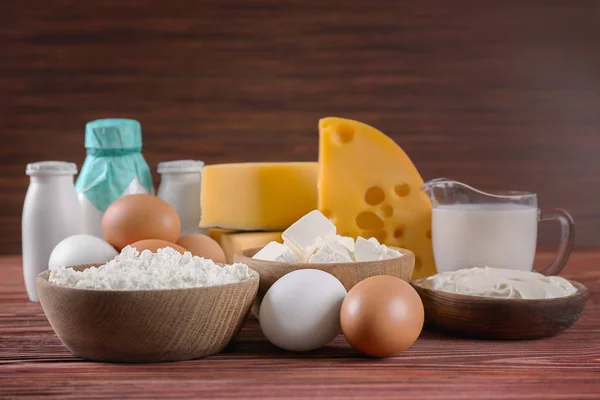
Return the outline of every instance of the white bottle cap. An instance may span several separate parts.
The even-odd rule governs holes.
[[[160,162],[157,167],[157,171],[159,174],[168,173],[174,173],[197,172],[201,172],[205,164],[203,161],[195,160],[176,160],[174,161]]]
[[[26,171],[26,175],[30,176],[33,175],[73,175],[77,173],[77,167],[75,163],[60,161],[41,161],[43,162],[38,162],[27,164]]]

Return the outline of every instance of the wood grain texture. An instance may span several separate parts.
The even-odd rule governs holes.
[[[421,279],[412,282],[422,301],[427,322],[433,328],[444,330],[454,334],[483,339],[523,340],[544,338],[556,335],[571,327],[580,317],[584,309],[588,296],[588,291],[585,286],[577,282],[571,282],[578,290],[574,295],[550,299],[500,299],[477,297],[439,291],[422,287]]]
[[[42,2],[3,1],[0,14],[0,133],[3,144],[0,148],[0,253],[19,254],[20,216],[27,180],[23,173],[26,162],[50,159],[84,162],[83,135],[86,120],[120,115],[141,120],[144,133],[144,154],[153,170],[159,161],[194,157],[212,163],[231,161],[304,161],[317,160],[317,119],[330,115],[358,119],[383,130],[403,146],[426,179],[448,176],[483,188],[520,189],[538,192],[542,207],[563,207],[573,213],[578,229],[576,246],[600,245],[599,181],[600,125],[600,1],[513,0],[480,2],[465,0],[384,1],[336,0],[208,0],[200,1],[118,0],[50,0]],[[545,226],[539,241],[546,246],[558,242],[556,227]]]
[[[382,360],[365,357],[350,347],[341,335],[326,348],[307,353],[291,353],[280,350],[265,340],[256,321],[249,321],[231,345],[217,355],[199,360],[153,365],[127,365],[86,362],[74,356],[60,343],[43,314],[39,304],[28,302],[22,277],[19,257],[0,257],[0,398],[63,398],[67,399],[160,398],[236,398],[253,399],[276,398],[317,398],[338,399],[361,398],[394,399],[434,399],[438,400],[479,399],[497,400],[514,399],[597,399],[600,390],[600,251],[580,252],[574,254],[561,276],[581,282],[588,287],[590,296],[585,311],[574,327],[555,337],[530,341],[485,341],[456,337],[433,331],[425,331],[413,346],[398,356]],[[551,260],[551,254],[540,254],[540,266]]]
[[[293,263],[268,261],[251,258],[262,248],[260,247],[243,250],[233,255],[233,261],[243,263],[259,273],[260,278],[256,300],[252,308],[254,316],[259,316],[260,305],[267,291],[278,279],[291,272],[301,269],[317,269],[335,276],[343,285],[347,292],[358,283],[369,277],[379,275],[391,275],[408,282],[412,278],[415,261],[415,254],[409,250],[388,246],[403,253],[403,257],[390,259],[366,262],[340,263]]]
[[[94,361],[145,363],[198,359],[218,353],[238,334],[255,299],[258,288],[258,273],[250,270],[250,279],[237,283],[211,287],[164,290],[112,291],[79,289],[54,285],[48,281],[49,271],[38,274],[37,284],[40,303],[49,322],[59,338],[73,354]],[[91,265],[74,267],[81,271]]]

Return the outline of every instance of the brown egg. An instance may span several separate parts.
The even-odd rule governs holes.
[[[208,236],[200,234],[182,236],[176,243],[184,247],[194,255],[200,257],[211,259],[215,262],[222,263],[226,263],[225,253],[219,244],[214,240]]]
[[[174,249],[183,254],[187,249],[177,244],[157,239],[147,239],[143,240],[130,244],[131,247],[135,247],[140,253],[144,250],[149,250],[154,253],[156,253],[158,249],[161,249],[166,247],[170,247]]]
[[[340,319],[342,330],[349,343],[358,350],[366,354],[377,357],[387,357],[396,355],[412,345],[417,339],[422,329],[424,321],[424,310],[420,297],[410,284],[398,278],[390,276],[374,276],[361,281],[350,290],[342,303]]]
[[[170,242],[175,242],[179,236],[181,224],[177,213],[169,204],[155,196],[147,194],[136,194],[121,197],[110,205],[103,216],[102,227],[105,238],[110,244],[120,250],[128,244],[147,239],[158,239]]]

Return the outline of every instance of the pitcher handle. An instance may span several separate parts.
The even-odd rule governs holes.
[[[573,247],[575,233],[574,226],[574,221],[570,214],[565,209],[553,209],[549,210],[540,210],[540,221],[544,221],[557,220],[561,226],[561,238],[556,256],[552,263],[540,272],[545,275],[557,275],[562,270],[566,263]]]

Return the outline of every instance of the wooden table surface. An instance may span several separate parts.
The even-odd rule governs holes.
[[[436,332],[424,331],[416,344],[397,357],[382,360],[365,357],[350,347],[341,335],[328,347],[302,355],[279,350],[265,341],[255,320],[249,321],[235,341],[223,353],[204,359],[184,362],[148,365],[125,365],[88,362],[73,356],[55,336],[39,305],[28,301],[23,284],[20,257],[0,257],[0,398],[46,397],[88,399],[99,398],[238,398],[253,399],[276,398],[369,398],[386,399],[399,398],[422,399],[600,399],[600,251],[580,251],[573,255],[562,276],[584,283],[589,288],[590,298],[582,317],[572,329],[554,338],[532,341],[482,341],[449,336]],[[551,254],[541,254],[538,261],[543,262],[550,260]]]

